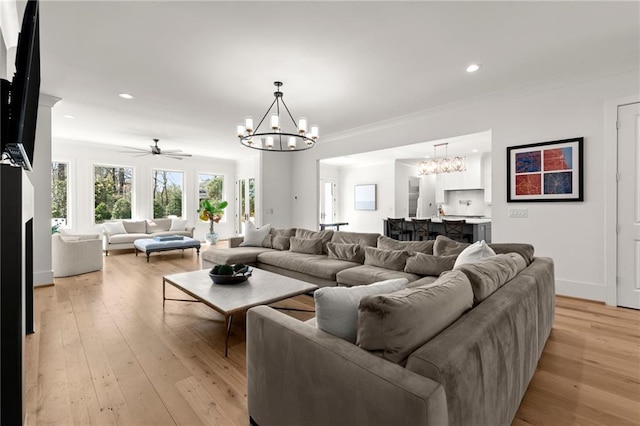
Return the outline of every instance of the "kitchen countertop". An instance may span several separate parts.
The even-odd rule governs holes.
[[[491,223],[491,218],[472,218],[457,216],[445,216],[444,219],[447,220],[460,220],[465,219],[467,224],[482,224]],[[431,217],[432,222],[437,223],[442,223],[442,218],[435,218]],[[405,220],[410,221],[412,218],[405,218]],[[418,219],[429,219],[427,218],[415,218]]]

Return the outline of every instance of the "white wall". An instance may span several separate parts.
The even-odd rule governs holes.
[[[291,209],[298,209],[305,205],[316,205],[317,192],[303,193],[292,193],[292,184],[291,165],[294,158],[301,153],[281,152],[271,152],[261,151],[262,160],[260,177],[261,181],[262,219],[257,225],[271,224],[274,228],[282,228],[289,227],[291,222]],[[317,182],[317,177],[314,172],[313,180]]]
[[[605,301],[604,265],[604,153],[606,148],[604,134],[604,116],[605,102],[639,93],[638,68],[607,76],[584,75],[580,83],[570,82],[576,76],[565,76],[562,80],[540,83],[516,90],[499,92],[491,96],[441,108],[327,138],[310,151],[301,152],[293,166],[293,192],[312,194],[316,192],[317,160],[489,130],[492,131],[492,196],[493,241],[511,241],[528,242],[535,246],[537,256],[550,256],[555,260],[557,293]],[[578,137],[585,137],[585,201],[570,203],[518,203],[516,207],[528,209],[528,217],[524,219],[507,218],[508,205],[506,201],[506,147],[516,145]],[[315,204],[310,203],[292,211],[292,226],[313,226],[317,217]],[[359,226],[357,230],[381,231],[373,221]],[[380,211],[379,219],[388,212]],[[370,175],[381,175],[372,170]]]
[[[353,232],[374,232],[383,233],[383,219],[393,215],[395,207],[395,183],[395,169],[394,163],[380,164],[357,167],[341,167],[341,194],[342,218],[350,225],[343,229]],[[354,187],[359,184],[377,184],[377,207],[376,211],[355,211],[354,206]],[[296,226],[314,229],[317,225],[311,222],[307,221],[302,225]],[[306,208],[307,215],[311,213]]]
[[[147,156],[137,157],[131,154],[119,153],[117,146],[112,146],[55,140],[52,149],[51,161],[64,162],[69,163],[69,225],[74,232],[101,232],[101,226],[93,224],[93,164],[134,167],[133,179],[132,210],[133,219],[153,218],[152,189],[152,169],[180,171],[184,172],[183,218],[188,219],[188,226],[196,226],[194,237],[202,240],[208,229],[208,222],[203,222],[198,219],[198,173],[220,174],[224,175],[224,199],[230,202],[222,219],[215,227],[221,238],[228,238],[234,235],[234,221],[236,205],[233,201],[235,197],[234,181],[235,177],[235,165],[233,161],[199,157],[186,158],[179,160],[158,156]]]
[[[417,176],[417,168],[396,161],[394,165],[395,169],[395,179],[394,177],[395,187],[394,194],[395,204],[393,213],[390,213],[389,217],[401,218],[400,217],[406,218],[409,217],[409,177],[413,176]]]
[[[421,214],[417,217],[429,218],[437,214],[437,205],[435,201],[436,187],[436,176],[432,174],[433,175],[427,175],[421,176],[420,183],[420,195],[419,202],[421,205],[420,210]]]

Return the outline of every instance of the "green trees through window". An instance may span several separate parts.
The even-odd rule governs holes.
[[[52,225],[67,225],[68,217],[68,163],[52,162],[51,177]]]
[[[160,170],[153,170],[152,174],[153,180],[153,192],[154,218],[164,218],[170,216],[182,217],[183,183],[183,172]]]
[[[131,197],[133,168],[129,167],[94,165],[94,220],[96,224],[109,220],[116,219],[131,219]]]

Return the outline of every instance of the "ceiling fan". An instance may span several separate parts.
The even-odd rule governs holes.
[[[148,155],[161,155],[169,157],[175,159],[181,160],[185,157],[191,157],[191,154],[182,153],[182,150],[178,149],[166,150],[162,150],[158,145],[159,139],[153,139],[155,145],[150,145],[150,150],[140,148],[132,147],[123,147],[132,151],[117,151],[123,153],[134,153],[136,157]]]

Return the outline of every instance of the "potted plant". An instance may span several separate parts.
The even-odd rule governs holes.
[[[218,223],[222,217],[224,210],[228,205],[228,201],[212,201],[205,199],[200,202],[200,207],[198,211],[200,220],[209,221],[209,233],[205,234],[205,240],[212,244],[216,244],[218,240],[218,234],[214,230],[214,223]]]

